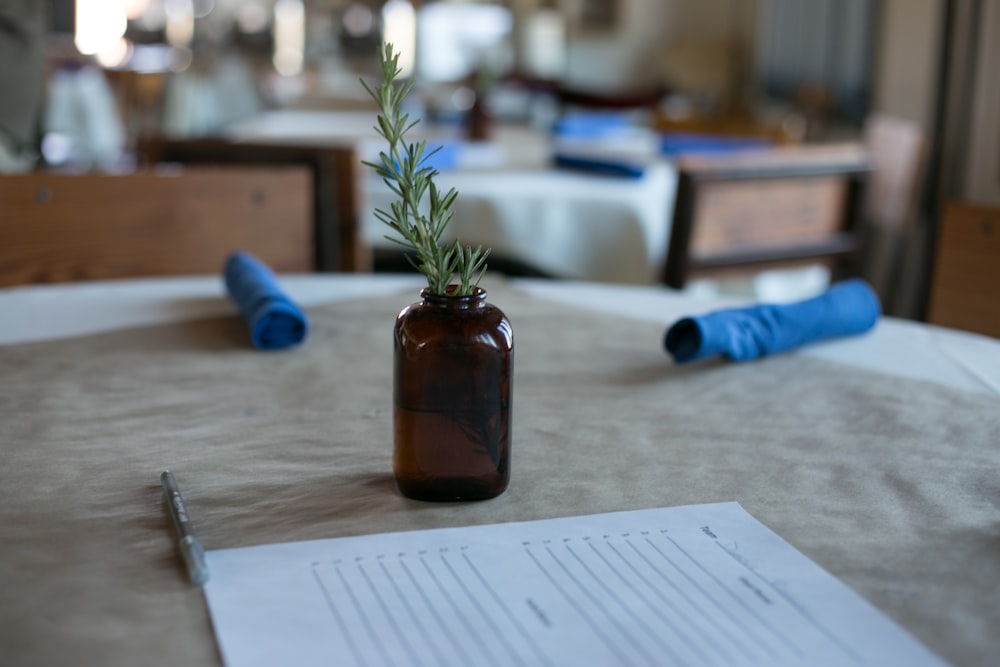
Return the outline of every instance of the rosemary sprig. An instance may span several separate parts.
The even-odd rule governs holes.
[[[410,121],[409,114],[402,112],[402,104],[412,88],[413,80],[397,84],[396,80],[401,71],[398,65],[399,54],[394,52],[392,43],[385,43],[379,53],[383,82],[373,89],[362,79],[362,84],[380,108],[375,129],[388,143],[388,150],[380,153],[378,163],[363,161],[365,165],[372,167],[398,199],[390,204],[390,211],[375,209],[376,218],[390,227],[398,236],[385,235],[386,239],[399,244],[412,251],[416,259],[407,253],[407,260],[427,278],[431,294],[445,295],[454,277],[458,280],[451,295],[464,296],[474,293],[485,271],[489,249],[462,246],[458,240],[443,245],[441,236],[454,216],[454,204],[458,194],[453,187],[442,195],[433,180],[439,172],[425,163],[440,147],[426,154],[426,140],[408,144],[404,135],[420,121]],[[428,203],[425,215],[420,209],[426,195]]]

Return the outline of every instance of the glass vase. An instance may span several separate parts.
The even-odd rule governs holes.
[[[393,469],[399,492],[410,498],[435,501],[483,500],[501,494],[508,486],[510,467],[513,337],[510,323],[501,310],[486,302],[486,291],[479,287],[471,296],[453,296],[453,286],[447,295],[435,295],[425,288],[421,293],[422,300],[401,310],[394,326],[394,436]]]

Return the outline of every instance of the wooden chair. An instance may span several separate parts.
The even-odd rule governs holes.
[[[186,165],[301,165],[308,168],[312,178],[316,270],[358,272],[371,270],[371,252],[363,245],[359,227],[357,183],[359,160],[352,146],[314,145],[303,143],[278,143],[270,141],[234,141],[216,138],[176,139],[153,137],[141,141],[138,152],[146,164],[175,163]]]
[[[951,201],[946,207],[937,238],[927,317],[927,322],[1000,338],[1000,209]]]
[[[867,154],[861,146],[849,145],[802,145],[707,156],[688,156],[677,160],[678,182],[664,281],[669,287],[684,288],[691,279],[738,273],[750,274],[761,269],[822,262],[831,264],[835,277],[854,272],[853,262],[862,242],[861,210],[865,183],[870,167]]]
[[[279,272],[301,272],[313,270],[312,188],[309,173],[302,167],[246,168],[196,168],[116,174],[71,174],[46,172],[0,175],[0,285],[189,274],[220,274],[226,257],[235,249],[248,250]]]
[[[866,120],[862,139],[872,161],[872,171],[868,183],[865,209],[866,239],[866,255],[860,260],[862,274],[880,296],[886,314],[897,314],[905,302],[907,277],[904,271],[904,261],[908,248],[915,240],[917,215],[927,157],[927,142],[922,128],[916,122],[882,113],[873,113]]]
[[[802,142],[805,128],[788,123],[763,123],[755,118],[745,115],[695,116],[679,118],[672,118],[660,111],[654,115],[653,128],[662,133],[671,133],[703,135],[737,139],[753,139],[762,140],[778,145],[796,145]]]
[[[873,113],[866,119],[863,140],[870,157],[873,170],[865,209],[868,222],[897,229],[903,228],[911,223],[918,206],[919,187],[926,162],[927,144],[924,134],[918,123],[882,113]]]

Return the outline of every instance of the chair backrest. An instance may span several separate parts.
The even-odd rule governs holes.
[[[927,158],[927,142],[924,131],[918,123],[907,119],[877,112],[869,115],[864,124],[863,141],[872,162],[872,172],[868,181],[865,206],[865,219],[867,242],[865,255],[860,262],[860,272],[879,294],[884,311],[888,314],[905,314],[907,298],[905,260],[909,248],[919,237],[916,223]]]
[[[1000,209],[973,205],[951,201],[946,207],[938,233],[927,316],[930,323],[974,332],[1000,338]]]
[[[300,272],[313,270],[312,184],[305,167],[258,168],[211,168],[206,167],[116,174],[35,172],[23,174],[0,175],[0,285],[189,274],[219,274],[227,255],[236,248],[250,251],[277,271]]]
[[[866,221],[892,229],[901,229],[907,227],[913,218],[918,202],[919,187],[926,159],[926,143],[923,131],[917,122],[881,113],[873,113],[865,122],[863,141],[869,153],[873,168],[866,200]]]
[[[715,276],[725,272],[744,271],[821,261],[832,263],[835,277],[849,273],[861,243],[861,210],[864,186],[870,166],[866,151],[857,144],[836,145],[803,145],[711,155],[682,157],[677,161],[678,183],[664,281],[670,287],[683,288],[691,278]]]
[[[254,165],[258,166],[303,165],[310,170],[313,182],[315,261],[317,270],[354,272],[371,270],[371,250],[364,246],[359,228],[358,199],[359,160],[351,144],[335,145],[327,142],[281,141],[266,139],[255,141],[217,138],[177,139],[153,136],[140,142],[138,153],[147,164],[173,163],[185,165]]]

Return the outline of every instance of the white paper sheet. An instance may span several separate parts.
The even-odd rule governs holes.
[[[940,665],[944,663],[854,592],[817,566],[732,502],[483,526],[385,534],[213,551],[207,553],[211,578],[205,590],[222,654],[228,666],[291,665],[505,666],[510,665]]]

